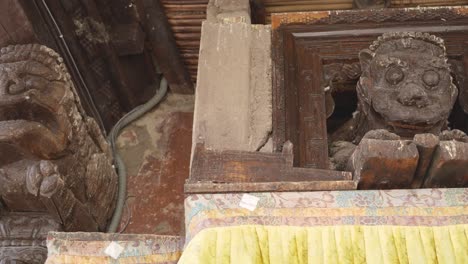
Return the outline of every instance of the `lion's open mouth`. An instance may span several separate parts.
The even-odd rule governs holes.
[[[0,151],[0,156],[10,155],[14,155],[14,150],[16,150],[17,154],[22,153],[21,156],[31,156],[45,158],[52,158],[60,156],[62,151],[65,149],[68,141],[66,136],[67,132],[61,124],[59,119],[61,115],[45,107],[38,103],[25,101],[6,105],[0,105],[0,145],[7,146],[11,146],[7,148],[3,147]]]
[[[59,133],[59,125],[56,116],[48,109],[38,104],[34,103],[22,103],[12,106],[0,107],[0,130],[4,127],[13,122],[20,121],[24,121],[37,123],[37,126],[44,126],[53,133]]]
[[[435,124],[423,123],[425,122],[419,123],[413,123],[415,124],[400,122],[388,122],[388,124],[394,127],[410,130],[419,131],[425,131],[433,127],[434,127]]]
[[[437,119],[433,119],[429,121],[423,120],[417,120],[406,121],[396,120],[392,121],[389,117],[379,112],[372,108],[371,107],[371,112],[375,117],[379,118],[384,121],[389,128],[393,128],[394,131],[401,136],[411,136],[415,134],[422,133],[428,133],[436,127],[440,125],[443,120]]]

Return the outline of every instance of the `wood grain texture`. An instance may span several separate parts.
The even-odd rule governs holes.
[[[422,187],[429,188],[439,188],[462,187],[467,187],[468,183],[468,143],[452,140],[450,141],[441,141],[437,149],[435,150],[431,165],[427,172],[426,178]]]
[[[263,182],[241,183],[219,183],[209,182],[185,183],[185,193],[189,194],[194,193],[222,193],[227,192],[231,193],[240,192],[290,192],[313,191],[349,190],[354,190],[357,186],[357,182],[352,180],[342,180],[338,181],[315,181],[293,182],[282,181],[280,182]]]
[[[160,0],[164,8],[168,21],[175,36],[176,43],[185,66],[189,72],[192,80],[195,84],[197,78],[197,74],[199,50],[199,46],[201,35],[201,27],[202,21],[206,19],[206,11],[209,0]]]
[[[405,188],[409,187],[413,180],[418,163],[419,155],[415,144],[410,141],[406,142],[401,140],[387,140],[363,139],[358,146],[350,159],[350,166],[348,169],[354,171],[354,176],[359,182],[358,189],[388,189]]]
[[[287,102],[296,101],[297,104],[285,106],[288,112],[291,109],[299,109],[299,117],[296,124],[293,123],[286,126],[293,143],[297,150],[296,155],[298,162],[297,166],[321,169],[329,169],[328,154],[328,146],[327,137],[325,97],[324,90],[322,86],[322,63],[318,54],[311,54],[303,47],[296,48],[296,63],[297,71],[295,81],[296,90],[293,89],[287,90],[285,96],[294,98],[285,100]],[[293,138],[294,133],[298,133],[298,138]]]
[[[414,188],[418,188],[422,187],[427,170],[428,170],[433,157],[434,152],[439,144],[439,138],[432,134],[419,134],[414,136],[413,142],[416,146],[418,150],[419,154],[419,160],[418,164],[411,187]]]
[[[185,192],[201,192],[256,191],[273,191],[330,190],[334,188],[352,189],[356,185],[352,180],[352,174],[348,172],[293,167],[293,151],[291,142],[287,142],[283,148],[283,152],[277,153],[248,152],[242,151],[218,151],[205,149],[202,144],[198,144],[195,149],[192,162],[190,177],[186,184]]]

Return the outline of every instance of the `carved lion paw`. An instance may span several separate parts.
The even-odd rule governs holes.
[[[398,140],[401,138],[398,135],[388,131],[389,130],[383,129],[377,129],[375,130],[371,130],[366,133],[363,138],[364,139],[369,139],[388,140]]]
[[[346,169],[346,165],[349,159],[353,153],[356,147],[357,146],[351,143],[352,142],[340,141],[336,141],[331,144],[330,149],[330,154],[331,156],[330,161],[333,169],[342,171]]]
[[[441,141],[447,141],[454,140],[462,142],[468,143],[468,137],[463,131],[456,129],[452,129],[454,130],[446,130],[441,133],[439,137]]]
[[[28,169],[26,180],[26,186],[28,191],[32,194],[36,196],[41,196],[49,198],[58,190],[64,185],[59,173],[56,165],[50,161],[46,160],[42,160]]]

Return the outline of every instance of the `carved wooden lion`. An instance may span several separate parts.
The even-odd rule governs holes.
[[[113,211],[117,188],[117,176],[112,166],[110,150],[96,123],[84,113],[64,63],[56,52],[44,46],[32,44],[5,47],[0,50],[0,202],[4,208],[0,207],[0,230],[11,230],[0,232],[0,238],[12,240],[19,239],[13,235],[12,228],[31,228],[8,225],[11,219],[17,217],[23,219],[29,215],[34,218],[52,218],[65,231],[103,231]],[[39,225],[36,229],[45,229]],[[30,221],[24,221],[26,226]]]
[[[332,159],[336,168],[353,170],[356,177],[360,179],[360,188],[445,187],[465,186],[468,180],[468,137],[460,130],[448,130],[448,118],[457,99],[458,90],[453,81],[443,40],[427,33],[413,32],[395,32],[382,35],[367,49],[361,51],[359,55],[362,73],[356,88],[358,99],[358,110],[352,121],[346,141],[335,142],[331,148]]]

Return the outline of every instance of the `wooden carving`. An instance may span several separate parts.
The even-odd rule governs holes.
[[[463,185],[467,179],[468,161],[465,156],[468,145],[462,141],[467,136],[461,131],[456,130],[444,132],[440,146],[435,149],[438,138],[432,139],[431,134],[438,136],[447,128],[447,120],[456,101],[458,92],[457,88],[453,82],[443,39],[426,33],[400,32],[382,34],[368,49],[362,50],[359,54],[362,72],[356,88],[358,99],[358,111],[347,127],[353,137],[348,139],[359,144],[355,150],[353,144],[334,143],[332,153],[337,157],[331,159],[336,162],[348,162],[348,168],[354,171],[356,177],[360,178],[360,188],[393,188],[410,186],[419,187],[425,180],[427,173],[429,178],[427,184],[435,178],[444,177],[445,181],[435,180],[430,186],[456,186],[455,183]],[[444,154],[449,147],[443,142],[454,139],[452,154]],[[432,164],[442,163],[440,167],[428,169],[432,159]],[[347,154],[352,154],[350,161],[342,156]],[[345,164],[336,164],[336,167],[345,168]],[[443,175],[448,173],[452,176]]]
[[[282,14],[272,15],[273,41],[273,151],[281,151],[283,143],[289,141],[294,145],[295,166],[306,167],[317,163],[317,168],[353,171],[355,178],[361,178],[360,188],[459,187],[468,184],[465,135],[454,127],[467,132],[466,103],[468,67],[467,36],[468,11],[466,7],[449,8],[397,9],[335,11]],[[328,150],[311,151],[307,136],[316,134],[328,139]],[[316,117],[317,126],[306,126],[304,121],[315,107],[325,101],[325,106]],[[306,99],[312,91],[324,91],[323,97],[313,103]],[[380,164],[397,164],[383,171]],[[323,134],[322,124],[326,117],[327,135]],[[382,59],[382,66],[373,63],[376,58]],[[400,69],[402,61],[408,69]],[[330,93],[337,100],[330,102]],[[400,60],[404,53],[408,54],[405,60]],[[354,162],[350,158],[356,151]],[[334,113],[330,116],[329,111],[334,109]],[[392,147],[399,151],[391,151]]]
[[[60,224],[55,221],[52,217],[44,213],[35,213],[31,212],[25,213],[15,213],[11,212],[7,213],[4,212],[0,214],[0,239],[1,243],[0,252],[0,263],[44,263],[47,257],[47,251],[45,239],[49,231],[60,231],[61,229]]]
[[[25,45],[9,46],[1,49],[0,56],[0,203],[4,205],[0,217],[4,218],[13,212],[23,212],[27,218],[27,212],[40,213],[52,218],[64,231],[103,231],[113,211],[117,187],[117,177],[112,165],[110,150],[96,123],[86,115],[82,109],[66,68],[58,54],[44,45]],[[12,228],[27,228],[29,222],[25,221],[24,226],[20,225]],[[9,236],[8,239],[15,240],[15,236]],[[6,252],[7,247],[0,250]]]
[[[450,70],[445,51],[443,40],[433,35],[421,33],[389,33],[382,36],[367,49],[361,51],[359,55],[362,71],[356,90],[358,97],[358,115],[356,119],[357,123],[355,127],[359,139],[368,131],[376,129],[386,129],[401,136],[410,137],[420,133],[428,133],[439,134],[443,128],[447,128],[447,120],[456,100],[458,92],[450,74]]]

